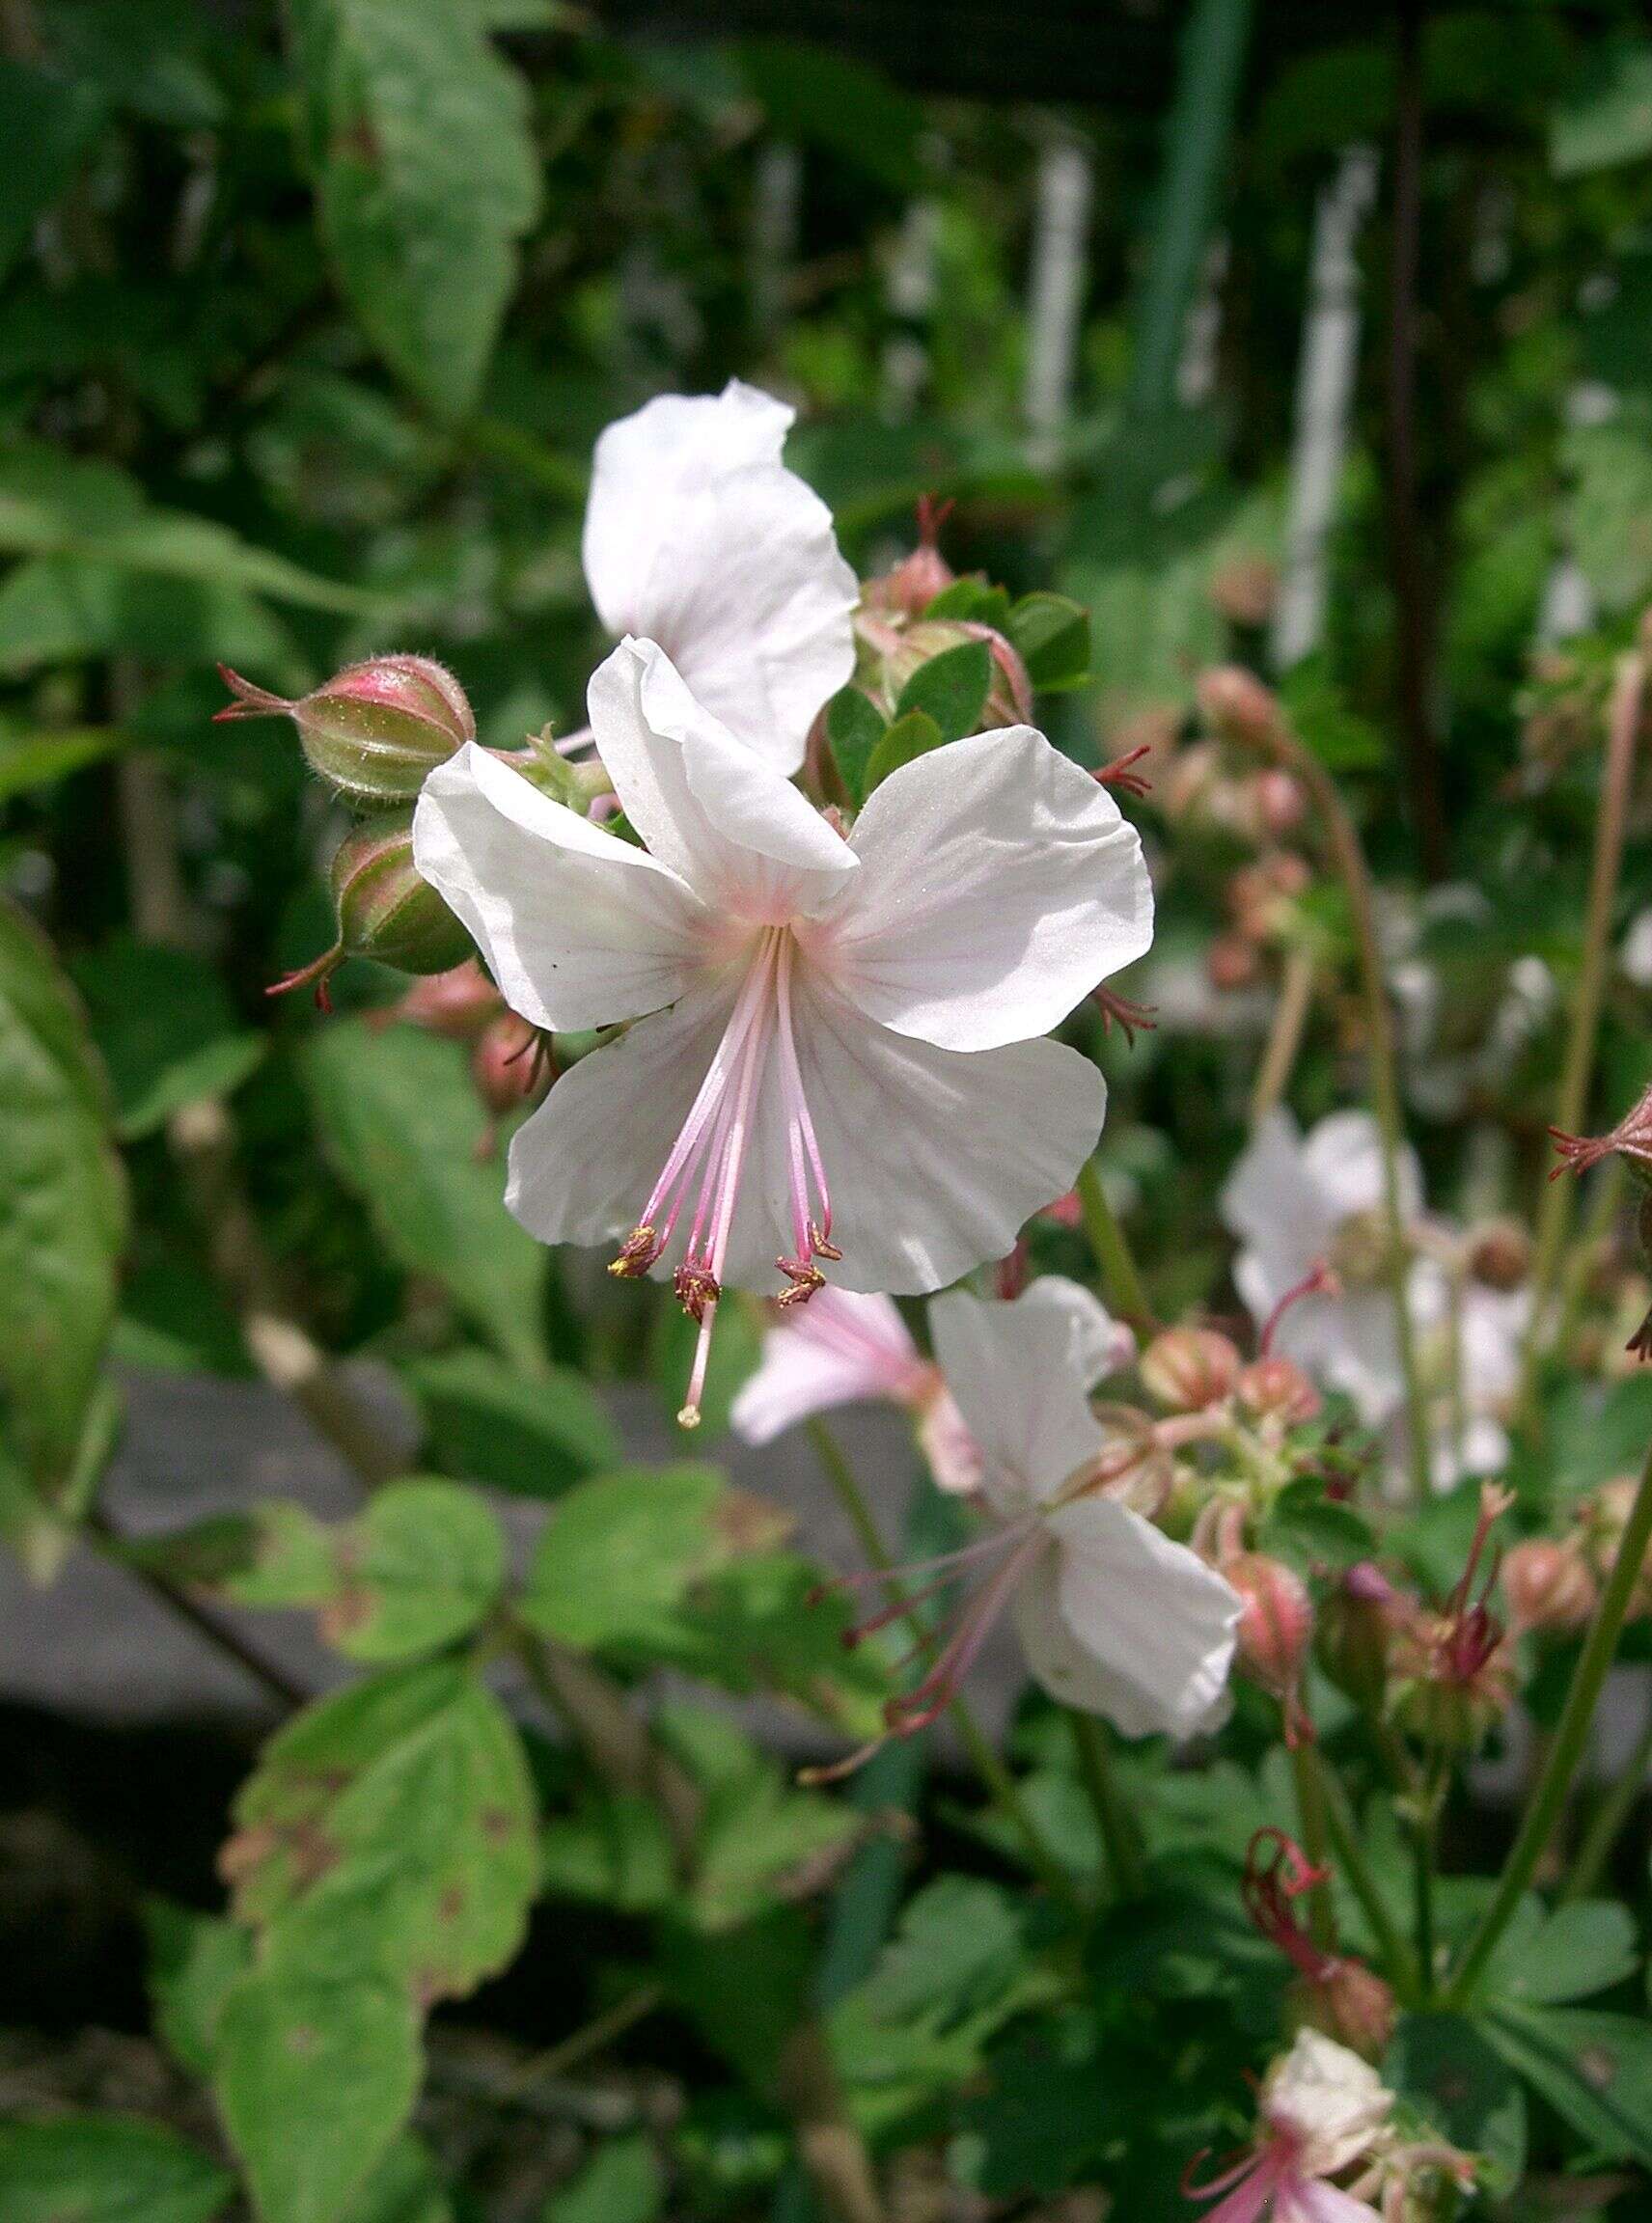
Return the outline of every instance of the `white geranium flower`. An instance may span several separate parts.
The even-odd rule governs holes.
[[[925,1725],[949,1703],[1001,1612],[1010,1610],[1032,1672],[1056,1699],[1109,1718],[1126,1735],[1189,1735],[1215,1722],[1223,1711],[1243,1601],[1200,1558],[1105,1490],[1103,1458],[1115,1442],[1090,1409],[1087,1393],[1096,1363],[1089,1329],[1068,1303],[1038,1297],[1036,1284],[1012,1304],[991,1304],[959,1291],[934,1301],[929,1313],[938,1360],[980,1459],[980,1490],[994,1523],[991,1534],[920,1572],[938,1572],[944,1585],[968,1568],[980,1578],[923,1684],[889,1708],[890,1726],[902,1733]]]
[[[784,774],[798,768],[814,716],[851,675],[855,651],[850,618],[860,597],[855,575],[838,550],[829,510],[780,459],[794,411],[751,386],[731,381],[718,397],[661,396],[602,432],[596,447],[582,547],[586,573],[597,613],[613,635],[651,639],[665,649],[702,706]]]
[[[1467,1476],[1494,1476],[1505,1468],[1511,1448],[1505,1423],[1520,1387],[1524,1345],[1532,1308],[1528,1288],[1498,1289],[1467,1277],[1453,1295],[1454,1276],[1433,1257],[1415,1261],[1406,1283],[1427,1421],[1429,1477],[1435,1490],[1446,1493]],[[1385,1433],[1388,1468],[1397,1485],[1408,1472],[1409,1423],[1402,1407],[1390,1420]],[[1454,1233],[1446,1222],[1434,1221],[1429,1231],[1446,1245]]]
[[[1349,1395],[1367,1425],[1379,1425],[1394,1412],[1405,1392],[1393,1297],[1383,1267],[1387,1241],[1381,1133],[1373,1116],[1359,1111],[1337,1112],[1321,1120],[1305,1139],[1288,1112],[1276,1111],[1261,1123],[1221,1194],[1222,1216],[1243,1246],[1234,1266],[1235,1285],[1260,1329],[1276,1319],[1271,1345],[1316,1378]],[[1421,1176],[1415,1155],[1407,1145],[1398,1156],[1401,1222],[1409,1226],[1422,1211]],[[1280,1308],[1320,1266],[1335,1275],[1336,1290],[1309,1293]]]
[[[752,1444],[765,1443],[809,1416],[859,1401],[891,1402],[907,1410],[917,1422],[920,1442],[938,1488],[963,1494],[980,1486],[980,1460],[936,1362],[922,1358],[895,1304],[887,1297],[827,1288],[764,1332],[760,1362],[735,1398],[730,1418],[736,1432]],[[1034,1281],[1020,1300],[1027,1308],[1055,1310],[1077,1325],[1076,1362],[1086,1389],[1133,1359],[1136,1340],[1129,1328],[1114,1321],[1091,1292],[1061,1276],[1049,1276]]]
[[[623,1242],[616,1271],[667,1272],[702,1331],[683,1420],[695,1424],[712,1319],[723,1285],[772,1286],[777,1264],[800,1297],[823,1284],[819,1259],[852,1291],[926,1292],[1006,1251],[1030,1212],[1068,1188],[1098,1137],[1106,1097],[1100,1074],[1077,1053],[1041,1039],[1094,984],[1148,947],[1153,901],[1138,837],[1105,791],[1028,727],[958,741],[896,770],[872,795],[848,838],[700,704],[656,644],[625,641],[593,676],[589,700],[595,739],[640,849],[552,801],[483,750],[465,748],[427,781],[415,819],[415,862],[473,932],[510,1005],[541,1029],[579,1030],[635,1018],[639,1023],[573,1066],[511,1140],[507,1203],[545,1242]]]
[[[1270,2215],[1275,2223],[1383,2223],[1376,2207],[1327,2181],[1359,2161],[1378,2158],[1389,2144],[1393,2097],[1368,2063],[1314,2028],[1303,2028],[1288,2052],[1274,2061],[1259,2093],[1257,2139],[1253,2148],[1235,2168],[1192,2197],[1226,2194],[1201,2223],[1255,2223]]]

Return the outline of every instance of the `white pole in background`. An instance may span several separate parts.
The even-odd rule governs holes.
[[[1333,522],[1348,437],[1359,341],[1359,274],[1355,246],[1361,225],[1375,200],[1378,167],[1373,150],[1359,145],[1343,151],[1335,178],[1320,192],[1315,211],[1308,302],[1298,380],[1283,566],[1269,642],[1273,668],[1283,672],[1313,650],[1321,636],[1326,596],[1326,542]]]
[[[1093,180],[1092,157],[1086,144],[1057,125],[1044,133],[1036,164],[1024,407],[1029,430],[1028,460],[1036,469],[1049,469],[1057,462],[1069,416],[1086,276],[1087,239]]]

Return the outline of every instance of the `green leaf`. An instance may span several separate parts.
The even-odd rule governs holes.
[[[125,744],[124,736],[111,727],[83,727],[53,730],[21,730],[0,727],[0,805],[55,782],[120,751]]]
[[[0,2125],[0,2214],[6,2223],[207,2223],[224,2209],[234,2188],[227,2171],[162,2126],[114,2116],[72,2116],[44,2122]]]
[[[659,2212],[664,2193],[663,2173],[651,2140],[640,2131],[608,2140],[597,2149],[576,2178],[552,2195],[545,2205],[544,2223],[650,2223]]]
[[[730,1491],[717,1468],[687,1464],[661,1468],[628,1468],[577,1485],[562,1498],[539,1540],[518,1607],[524,1619],[548,1637],[582,1648],[607,1647],[646,1657],[653,1646],[670,1650],[676,1639],[681,1607],[693,1584],[728,1563],[740,1546],[743,1509],[752,1503]]]
[[[936,722],[925,711],[915,711],[902,716],[890,726],[873,752],[867,768],[866,793],[868,797],[885,779],[907,763],[944,745],[945,737]]]
[[[1564,2004],[1608,1990],[1634,1972],[1639,1962],[1636,1925],[1627,1908],[1612,1901],[1579,1901],[1546,1911],[1534,1895],[1523,1901],[1486,1968],[1481,1987],[1485,1997],[1536,2005]]]
[[[85,662],[124,653],[150,663],[192,665],[214,661],[248,665],[275,677],[297,673],[300,668],[291,635],[260,601],[232,581],[169,577],[89,558],[53,555],[18,564],[0,586],[0,672],[22,675],[47,664]]]
[[[70,455],[49,445],[18,444],[0,458],[0,551],[17,555],[70,558],[122,570],[154,573],[344,614],[371,614],[380,608],[376,597],[314,573],[274,553],[252,546],[217,521],[150,504],[138,482],[112,463]]]
[[[946,649],[922,663],[906,681],[896,704],[895,721],[872,760],[873,777],[868,780],[868,791],[895,767],[893,763],[880,772],[875,769],[884,749],[911,715],[918,714],[931,718],[943,742],[959,738],[977,728],[992,678],[992,660],[988,643],[969,640]],[[909,748],[902,761],[922,751]]]
[[[1550,161],[1556,175],[1564,178],[1641,159],[1652,153],[1652,42],[1623,39],[1597,41],[1584,48],[1586,58],[1582,74],[1556,108],[1550,123]]]
[[[149,1943],[149,1983],[157,2033],[179,2065],[199,2078],[209,2075],[216,2051],[217,2027],[227,1996],[248,1968],[252,1945],[245,1931],[230,1920],[199,1914],[166,1900],[148,1900],[142,1911]]]
[[[243,2162],[260,2223],[335,2223],[365,2188],[411,2111],[420,2079],[419,2011],[405,1989],[387,1978],[353,1974],[342,1981],[277,1966],[252,1972],[229,1994],[220,2017],[214,2093],[230,2138]]]
[[[305,134],[317,186],[320,233],[342,288],[374,347],[416,394],[441,415],[462,416],[477,400],[517,268],[516,242],[533,222],[538,207],[538,163],[529,127],[529,91],[521,76],[492,50],[480,14],[438,0],[297,0],[290,12],[293,51],[304,92]]]
[[[532,1790],[518,1735],[497,1699],[461,1668],[443,1663],[393,1670],[310,1706],[275,1736],[234,1803],[235,1833],[223,1854],[236,1916],[265,1933],[265,1962],[330,1976],[346,1964],[384,1971],[423,2003],[465,1992],[507,1962],[519,1945],[537,1875]]]
[[[945,1876],[921,1890],[903,1910],[897,1931],[861,1990],[862,2003],[872,2018],[900,2021],[929,2017],[943,2028],[964,2019],[998,1999],[1015,1983],[1027,1953],[1024,1907],[1006,1888],[976,1878]]]
[[[812,1884],[823,1863],[835,1868],[861,1831],[863,1824],[850,1807],[791,1784],[783,1770],[765,1755],[753,1750],[748,1761],[708,1783],[697,1846],[690,1911],[699,1925],[711,1930],[729,1929],[762,1913],[780,1896],[797,1896],[795,1886]]]
[[[1404,2015],[1383,2064],[1384,2081],[1457,2149],[1485,2158],[1484,2189],[1494,2198],[1505,2197],[1519,2182],[1525,2163],[1527,2122],[1523,2091],[1508,2067],[1472,2020],[1453,2013]]]
[[[1322,1564],[1339,1570],[1370,1555],[1376,1547],[1372,1529],[1352,1507],[1327,1497],[1321,1481],[1309,1477],[1287,1484],[1275,1499],[1261,1529],[1260,1550],[1282,1556],[1304,1570]]]
[[[573,1812],[551,1821],[542,1832],[543,1886],[547,1893],[594,1902],[629,1913],[656,1912],[671,1904],[679,1890],[674,1847],[657,1801],[644,1796],[611,1793],[599,1783],[581,1787]]]
[[[1090,669],[1090,616],[1084,606],[1061,594],[1040,591],[1025,595],[1010,611],[1004,630],[1022,658],[1034,688],[1048,693],[1079,687],[1088,679]]]
[[[867,766],[888,727],[880,710],[861,689],[850,683],[832,699],[826,713],[826,733],[829,747],[852,804],[858,807],[866,798]]]
[[[978,576],[965,576],[954,580],[930,602],[922,614],[925,620],[951,618],[987,625],[999,632],[1008,635],[1011,605],[1007,591]]]
[[[79,1455],[116,1296],[116,1271],[125,1233],[125,1194],[121,1167],[110,1145],[105,1089],[79,1004],[45,938],[16,910],[0,901],[0,1421],[19,1465],[35,1488],[50,1496],[66,1484]]]
[[[363,1197],[385,1248],[403,1267],[434,1277],[505,1356],[533,1374],[544,1364],[540,1329],[545,1255],[504,1208],[500,1170],[476,1161],[473,1146],[483,1122],[462,1047],[404,1026],[377,1031],[361,1021],[342,1021],[321,1029],[305,1048],[306,1072],[327,1153],[342,1180]]]
[[[0,278],[7,274],[30,238],[35,223],[69,188],[104,124],[107,109],[96,89],[71,76],[61,76],[18,60],[0,61],[0,140],[10,151],[0,171]]]
[[[342,2223],[453,2223],[454,2207],[431,2155],[419,2137],[405,2133],[396,2139],[374,2166],[346,2208]]]
[[[1584,2010],[1496,2007],[1481,2017],[1480,2027],[1504,2060],[1588,2143],[1591,2155],[1602,2161],[1633,2159],[1652,2168],[1652,2027],[1639,2018]]]
[[[483,1350],[466,1349],[417,1360],[402,1370],[426,1421],[427,1457],[442,1469],[529,1498],[559,1496],[572,1482],[619,1463],[620,1436],[600,1398],[583,1377],[565,1368],[549,1368],[543,1377],[525,1378]]]
[[[708,1932],[670,1919],[660,1925],[658,1944],[659,1976],[702,2036],[759,2093],[770,2098],[792,2033],[807,2012],[814,1957],[808,1921],[796,1907],[775,1907],[738,1929]]]
[[[752,92],[767,112],[769,126],[776,135],[818,147],[838,164],[905,195],[919,191],[923,176],[917,150],[925,120],[922,106],[882,70],[845,52],[795,39],[761,39],[747,41],[740,52]]]
[[[115,1093],[118,1134],[131,1140],[157,1131],[175,1111],[206,1097],[229,1094],[248,1077],[263,1056],[263,1036],[237,1027],[227,994],[213,968],[196,954],[121,934],[103,944],[76,967],[76,977],[88,1005],[94,1034]]]

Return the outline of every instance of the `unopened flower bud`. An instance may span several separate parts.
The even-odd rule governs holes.
[[[1315,1652],[1329,1679],[1368,1712],[1379,1712],[1384,1696],[1394,1632],[1407,1609],[1405,1601],[1374,1563],[1361,1562],[1346,1570],[1335,1590],[1320,1603]]]
[[[1469,1269],[1473,1277],[1487,1287],[1507,1293],[1524,1284],[1530,1270],[1532,1248],[1530,1238],[1520,1222],[1510,1219],[1501,1219],[1485,1224],[1472,1235],[1469,1251]]]
[[[1597,1598],[1596,1578],[1577,1546],[1551,1539],[1529,1538],[1512,1545],[1501,1562],[1500,1576],[1514,1630],[1547,1633],[1572,1632],[1583,1626],[1593,1613]]]
[[[1312,874],[1306,861],[1294,852],[1278,851],[1233,872],[1225,890],[1225,901],[1238,932],[1253,941],[1265,942],[1277,936],[1288,923],[1292,907],[1309,886]]]
[[[1157,790],[1164,810],[1169,818],[1201,817],[1204,804],[1214,784],[1223,779],[1223,753],[1217,743],[1205,740],[1193,742],[1176,751]]]
[[[1238,1654],[1242,1664],[1266,1689],[1282,1696],[1296,1688],[1313,1631],[1313,1606],[1304,1581],[1283,1562],[1254,1551],[1228,1558],[1220,1571],[1245,1603],[1237,1633]]]
[[[437,974],[455,967],[472,947],[467,932],[435,891],[418,872],[413,861],[411,811],[381,812],[351,829],[336,850],[329,874],[339,928],[333,947],[306,967],[274,984],[271,995],[312,985],[323,1009],[330,1008],[326,986],[332,974],[347,957],[367,957],[397,970],[417,974]]]
[[[862,621],[858,629],[863,652],[860,682],[886,716],[894,718],[906,685],[922,667],[944,653],[975,641],[987,645],[991,667],[988,690],[975,729],[983,730],[1029,722],[1033,714],[1033,694],[1024,662],[1011,643],[990,626],[962,618],[918,619],[897,627],[874,619]]]
[[[1323,1970],[1293,1985],[1287,2000],[1287,2013],[1293,2025],[1316,2028],[1373,2064],[1381,2061],[1393,2035],[1397,2019],[1397,2004],[1390,1985],[1355,1958],[1329,1957]]]
[[[1252,985],[1260,974],[1261,961],[1255,947],[1237,934],[1224,934],[1213,939],[1206,951],[1206,971],[1212,986],[1222,992],[1231,992]]]
[[[1280,710],[1275,695],[1261,680],[1239,665],[1215,667],[1200,674],[1195,689],[1199,709],[1212,728],[1225,737],[1251,747],[1266,747],[1280,729]]]
[[[1296,830],[1304,821],[1308,809],[1307,797],[1299,782],[1283,768],[1270,766],[1257,774],[1254,785],[1258,818],[1263,832],[1270,837],[1280,838]]]
[[[494,1117],[499,1119],[541,1092],[546,1077],[538,1030],[517,1014],[507,1009],[490,1022],[478,1038],[471,1057],[472,1081],[482,1101]]]
[[[1241,1372],[1240,1353],[1228,1338],[1214,1330],[1192,1327],[1179,1327],[1163,1331],[1149,1343],[1139,1363],[1143,1383],[1155,1401],[1167,1411],[1186,1413],[1202,1411],[1231,1394]]]
[[[920,618],[936,597],[954,582],[956,575],[934,545],[921,544],[888,572],[864,584],[863,600],[872,608],[894,612],[910,618]]]
[[[1279,579],[1274,564],[1261,555],[1246,554],[1223,563],[1212,576],[1209,591],[1214,607],[1233,624],[1255,628],[1266,623],[1272,612]]]
[[[1322,1408],[1319,1392],[1299,1366],[1281,1355],[1274,1354],[1246,1365],[1239,1378],[1238,1393],[1243,1406],[1259,1419],[1273,1419],[1287,1427],[1299,1425],[1314,1417]]]
[[[433,659],[393,653],[348,666],[305,697],[289,700],[254,686],[224,666],[219,671],[237,700],[216,715],[220,722],[287,714],[297,726],[304,754],[314,771],[359,807],[375,807],[416,800],[427,773],[476,735],[475,722],[468,700],[454,676]]]
[[[474,958],[446,971],[415,979],[399,1001],[373,1016],[379,1024],[401,1021],[449,1039],[471,1042],[505,1008],[502,994]]]

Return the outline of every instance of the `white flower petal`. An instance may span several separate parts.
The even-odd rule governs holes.
[[[701,701],[737,736],[784,773],[797,769],[812,718],[852,673],[854,653],[851,618],[860,595],[853,572],[837,548],[830,513],[815,494],[779,460],[792,411],[753,388],[733,383],[719,398],[662,397],[606,430],[597,443],[584,541],[585,567],[598,612],[612,633],[645,636],[662,644]]]
[[[831,1240],[843,1251],[842,1263],[826,1268],[833,1282],[846,1288],[919,1295],[945,1286],[985,1260],[1006,1255],[1026,1220],[1051,1196],[1064,1193],[1097,1139],[1105,1108],[1105,1085],[1096,1068],[1070,1049],[1040,1040],[975,1054],[950,1052],[878,1028],[802,970],[796,991],[797,1044],[802,1080],[830,1185],[834,1217]],[[736,1217],[733,1251],[746,1271],[792,1247],[785,1154],[785,1119],[776,1066],[771,1064],[758,1123],[767,1215],[759,1237],[747,1214]]]
[[[1258,2109],[1266,2125],[1290,2129],[1304,2142],[1299,2163],[1306,2174],[1333,2174],[1359,2158],[1386,2127],[1395,2102],[1376,2071],[1360,2056],[1309,2025],[1299,2030],[1289,2051],[1273,2062],[1263,2081]]]
[[[860,868],[853,852],[799,791],[700,705],[663,650],[653,642],[625,640],[590,681],[589,707],[597,748],[626,814],[653,856],[676,872],[715,912],[747,919],[781,920],[819,905]]]
[[[1095,985],[1147,950],[1152,937],[1153,898],[1139,837],[1104,788],[1030,727],[1017,727],[965,738],[900,767],[875,790],[854,827],[852,841],[863,867],[812,931],[829,945],[834,977],[860,1008],[899,1031],[955,1050],[986,1049],[1046,1033]]]
[[[548,1244],[600,1245],[616,1241],[632,1230],[673,1147],[730,1018],[738,982],[727,980],[692,990],[670,1009],[653,1013],[583,1058],[558,1080],[544,1102],[517,1131],[510,1142],[506,1203],[530,1232]]]
[[[1305,1177],[1301,1133],[1289,1112],[1278,1109],[1262,1120],[1235,1164],[1221,1194],[1220,1207],[1225,1222],[1237,1237],[1259,1253],[1269,1274],[1267,1306],[1325,1254],[1333,1231],[1319,1193]]]
[[[657,1009],[681,995],[695,974],[710,922],[704,908],[681,879],[651,858],[545,796],[510,768],[472,743],[428,774],[414,817],[414,863],[474,936],[510,1006],[538,1027],[568,1031],[609,1024]]]
[[[1382,1132],[1375,1116],[1360,1110],[1336,1112],[1318,1121],[1302,1144],[1303,1169],[1334,1221],[1382,1209],[1385,1202]],[[1402,1143],[1396,1156],[1396,1183],[1401,1222],[1415,1219],[1423,1208],[1420,1166],[1411,1146]]]
[[[1012,1304],[985,1302],[960,1290],[936,1299],[927,1309],[938,1362],[981,1459],[985,1493],[1006,1519],[1043,1501],[1102,1448],[1104,1434],[1088,1406],[1086,1376],[1074,1359],[1081,1336],[1071,1314],[1033,1295],[1038,1283]]]
[[[865,1399],[902,1399],[924,1370],[896,1306],[885,1296],[860,1294],[829,1287],[815,1293],[804,1307],[764,1333],[759,1364],[736,1396],[730,1416],[735,1432],[751,1443],[764,1444],[811,1414]]]
[[[1140,1514],[1093,1493],[1073,1500],[1047,1516],[1060,1550],[1059,1601],[1062,1622],[1088,1659],[1091,1688],[1110,1692],[1104,1710],[1122,1732],[1133,1737],[1164,1731],[1182,1739],[1213,1724],[1224,1710],[1242,1602],[1232,1587],[1185,1546],[1172,1541]]]
[[[1097,1297],[1085,1286],[1062,1276],[1046,1275],[1032,1281],[1015,1302],[1024,1314],[1047,1310],[1065,1322],[1070,1335],[1069,1362],[1088,1391],[1107,1376],[1134,1362],[1138,1341],[1129,1327],[1113,1319]]]

